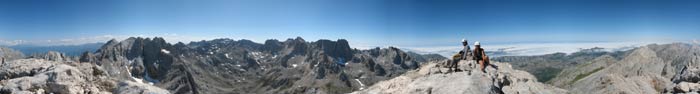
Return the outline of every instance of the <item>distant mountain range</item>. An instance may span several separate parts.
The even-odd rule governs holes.
[[[10,46],[8,47],[19,51],[26,55],[46,53],[50,51],[55,51],[63,53],[66,55],[71,56],[78,56],[87,51],[89,52],[93,52],[95,51],[105,43],[86,43],[88,44],[72,45],[61,45],[49,46],[29,45],[18,45]]]
[[[583,50],[593,48],[602,48],[601,51],[613,52],[620,51],[624,51],[632,49],[637,47],[644,46],[650,44],[659,43],[667,44],[671,42],[647,42],[643,41],[639,42],[615,42],[595,41],[590,42],[518,42],[503,44],[502,43],[496,44],[482,44],[482,47],[484,47],[488,55],[492,57],[511,56],[533,56],[550,54],[557,53],[571,54]],[[444,46],[433,46],[411,47],[403,47],[402,50],[424,54],[437,54],[441,55],[445,57],[450,57],[462,49],[462,46],[455,44],[456,45]],[[473,45],[470,45],[473,49]]]

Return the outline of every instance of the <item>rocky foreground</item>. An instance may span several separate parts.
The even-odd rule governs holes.
[[[42,59],[21,59],[10,61],[0,63],[0,94],[42,94],[46,93],[69,94],[109,94],[113,93],[120,94],[167,94],[169,91],[147,84],[130,81],[121,81],[108,77],[104,70],[94,64],[88,63],[63,62],[55,61],[50,61]]]
[[[354,92],[356,94],[563,94],[568,92],[568,91],[538,82],[534,76],[524,71],[516,70],[513,69],[510,64],[497,62],[493,62],[492,64],[498,67],[488,67],[485,73],[481,72],[474,61],[462,61],[460,64],[460,69],[464,71],[452,72],[448,72],[448,68],[444,68],[438,63],[431,63],[423,66],[416,70],[408,72],[401,76],[385,81],[380,82],[366,89]]]

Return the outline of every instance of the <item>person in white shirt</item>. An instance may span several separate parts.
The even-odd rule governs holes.
[[[461,58],[463,58],[460,60],[466,60],[470,58],[468,58],[471,54],[471,50],[469,46],[468,45],[468,41],[466,39],[462,39],[463,48],[462,51],[463,52],[466,54],[462,54]]]

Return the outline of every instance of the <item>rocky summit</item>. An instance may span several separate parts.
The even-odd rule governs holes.
[[[480,71],[475,61],[469,60],[460,61],[460,71],[452,72],[445,68],[443,63],[435,62],[427,64],[416,70],[408,72],[403,75],[390,80],[380,82],[366,89],[354,92],[356,94],[564,94],[568,91],[559,88],[538,82],[534,76],[524,71],[514,70],[509,63],[492,62],[492,66],[486,68],[486,72]]]

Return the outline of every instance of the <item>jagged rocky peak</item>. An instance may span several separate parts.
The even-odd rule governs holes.
[[[177,53],[179,50],[174,50],[173,46],[165,41],[163,38],[157,37],[151,38],[131,37],[121,41],[111,40],[94,53],[86,52],[82,54],[78,60],[81,62],[87,62],[94,63],[105,69],[107,74],[116,79],[130,80],[132,77],[142,79],[148,78],[159,79],[164,78],[165,72],[167,72],[175,59],[171,53]]]
[[[315,47],[323,50],[327,55],[338,58],[342,58],[346,60],[351,59],[352,57],[353,51],[350,47],[347,40],[343,39],[340,39],[336,41],[321,39],[311,44],[315,44],[314,48]]]
[[[275,39],[268,39],[270,40],[266,40],[264,44],[263,48],[260,48],[264,51],[272,52],[276,52],[280,50],[285,46],[282,45],[284,44],[279,41]]]
[[[286,44],[288,48],[290,47],[294,47],[298,48],[300,46],[306,46],[306,42],[307,43],[303,38],[299,37],[298,37],[294,39],[290,38],[285,41],[284,42],[285,46]]]
[[[119,41],[115,39],[111,39],[106,43],[104,44],[107,45],[113,45],[119,43]],[[129,37],[132,38],[134,37]]]
[[[108,54],[121,55],[126,56],[130,59],[132,59],[141,54],[144,52],[158,52],[163,48],[170,48],[171,45],[164,40],[165,39],[158,37],[154,37],[153,39],[147,38],[135,37],[131,37],[122,41],[110,40],[109,42],[102,46],[103,47],[96,52],[101,53],[103,53],[103,55]],[[125,52],[123,53],[110,53],[112,52]]]
[[[293,39],[291,38],[288,39],[284,42],[306,42],[303,38],[299,37],[297,37]]]
[[[270,45],[279,45],[280,43],[280,41],[275,39],[269,39],[265,41],[264,45],[267,45],[265,46]]]
[[[343,39],[340,39],[336,41],[326,40],[328,39],[323,39],[313,42],[306,42],[302,37],[293,38],[295,39],[290,38],[282,42],[274,39],[266,40],[264,44],[261,48],[262,51],[266,51],[274,54],[291,55],[297,54],[298,55],[315,53],[314,49],[319,49],[323,55],[330,56],[334,58],[339,58],[347,60],[352,58],[353,51],[349,45],[347,40]]]

